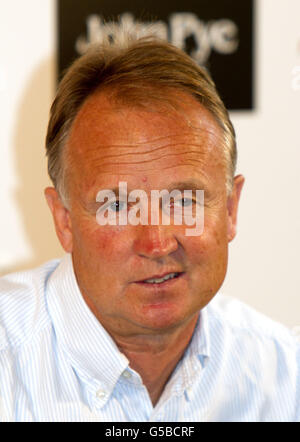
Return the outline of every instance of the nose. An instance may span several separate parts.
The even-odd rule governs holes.
[[[178,249],[178,242],[172,230],[171,226],[155,225],[139,225],[138,228],[138,234],[134,242],[134,250],[138,255],[149,258],[155,259],[164,257],[174,252]]]

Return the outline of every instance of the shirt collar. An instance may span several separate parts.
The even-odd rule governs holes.
[[[193,355],[197,357],[201,362],[210,356],[210,346],[209,329],[208,312],[205,306],[201,311],[199,315],[198,319],[193,335],[191,342],[187,350],[187,352],[190,356]]]
[[[85,302],[79,289],[73,269],[72,258],[69,253],[61,261],[59,265],[49,279],[47,290],[47,299],[49,311],[54,327],[57,338],[59,344],[70,359],[72,365],[81,377],[85,378],[86,382],[94,384],[94,388],[97,389],[101,386],[111,393],[121,374],[128,366],[129,361],[119,350],[113,340],[93,314]]]

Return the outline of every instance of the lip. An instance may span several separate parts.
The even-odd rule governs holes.
[[[153,287],[164,286],[168,284],[172,283],[178,280],[185,274],[184,272],[176,271],[168,271],[170,272],[165,272],[161,274],[155,274],[138,281],[135,281],[135,283],[149,287]],[[149,283],[145,282],[146,280],[155,279],[160,279],[172,273],[174,273],[178,274],[176,277],[172,278],[160,283]]]

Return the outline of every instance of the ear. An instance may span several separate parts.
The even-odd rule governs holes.
[[[57,236],[63,248],[67,253],[71,253],[73,248],[72,239],[72,232],[70,216],[68,209],[66,209],[61,200],[55,188],[51,187],[47,187],[44,192],[48,205],[52,213],[53,218],[55,226]]]
[[[241,175],[239,175],[234,178],[234,182],[232,191],[227,200],[228,223],[228,242],[232,241],[236,235],[237,227],[237,218],[238,208],[240,197],[241,192],[244,184],[245,178]]]

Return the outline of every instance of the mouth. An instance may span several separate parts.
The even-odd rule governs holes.
[[[167,282],[178,279],[179,278],[183,275],[183,272],[171,272],[173,273],[169,273],[159,276],[161,275],[156,275],[150,278],[144,280],[138,281],[136,283],[150,285],[154,286],[158,286],[166,283]]]

